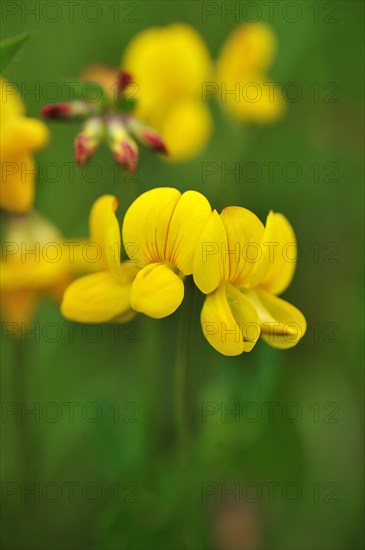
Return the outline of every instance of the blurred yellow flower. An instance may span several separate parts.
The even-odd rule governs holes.
[[[115,321],[120,322],[128,321],[134,314],[130,305],[130,294],[131,286],[137,271],[136,267],[133,263],[120,261],[121,249],[121,242],[119,225],[115,214],[118,204],[117,198],[111,195],[105,195],[97,199],[91,210],[89,223],[90,227],[90,242],[96,244],[101,250],[101,264],[98,271],[80,278],[70,284],[64,294],[61,307],[61,311],[65,317],[71,320],[85,323],[90,322],[98,323]]]
[[[286,106],[281,90],[278,85],[269,79],[266,75],[266,71],[270,67],[276,51],[276,37],[270,26],[264,23],[251,23],[237,26],[228,37],[220,53],[216,66],[216,77],[219,89],[219,98],[232,116],[236,119],[249,122],[268,123],[276,120],[284,114]],[[217,97],[217,93],[213,94]]]
[[[18,324],[23,323],[27,324],[33,318],[39,299],[44,295],[60,301],[64,288],[76,273],[94,269],[94,264],[85,261],[81,254],[80,241],[63,239],[59,232],[51,223],[36,212],[32,212],[24,216],[14,216],[7,220],[6,235],[2,246],[0,280],[1,294],[1,315],[4,321]]]
[[[49,136],[47,128],[41,121],[25,116],[24,106],[17,91],[13,85],[0,77],[0,109],[1,113],[0,132],[1,144],[0,148],[1,178],[0,207],[15,213],[23,213],[28,211],[33,205],[35,190],[35,164],[32,154],[46,145]]]
[[[297,252],[295,235],[289,222],[282,214],[270,212],[265,227],[255,214],[244,208],[238,207],[229,207],[224,209],[220,215],[214,210],[199,237],[196,247],[193,272],[194,281],[201,291],[207,295],[201,314],[201,321],[203,332],[208,341],[216,350],[225,355],[234,356],[251,350],[260,336],[272,346],[283,349],[293,347],[305,333],[306,321],[301,312],[291,304],[277,297],[288,287],[294,274]]]
[[[197,155],[206,145],[211,133],[212,121],[207,105],[202,102],[202,83],[212,78],[212,66],[209,52],[202,38],[194,28],[186,24],[176,23],[165,27],[154,27],[146,29],[135,36],[128,45],[124,53],[121,67],[130,72],[138,88],[133,98],[138,98],[136,116],[158,130],[167,146],[172,161],[185,161]]]
[[[211,214],[211,209],[208,201],[203,195],[195,191],[188,191],[182,194],[175,188],[157,188],[146,192],[136,199],[126,213],[123,223],[122,233],[124,246],[130,258],[134,260],[141,269],[134,280],[131,291],[131,305],[134,310],[155,318],[161,318],[172,314],[180,305],[184,296],[184,290],[183,277],[192,273],[195,246],[201,231]]]

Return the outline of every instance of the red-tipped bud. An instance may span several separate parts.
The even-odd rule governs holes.
[[[164,154],[168,154],[167,148],[163,140],[159,134],[153,130],[149,128],[145,129],[147,130],[142,131],[140,139],[143,144],[152,148],[154,151],[159,152]]]
[[[138,147],[135,141],[131,138],[122,122],[119,118],[113,117],[108,121],[108,134],[110,149],[116,161],[127,169],[132,174],[136,171],[138,160]]]
[[[94,110],[91,105],[83,101],[77,101],[70,103],[61,103],[49,104],[43,107],[40,112],[41,115],[48,118],[60,120],[75,119],[87,116],[91,114]]]
[[[74,148],[76,160],[79,166],[83,166],[86,162],[95,152],[104,135],[104,126],[102,120],[96,117],[89,120],[85,125],[81,133],[76,138],[74,144]]]
[[[117,74],[117,86],[118,94],[122,94],[121,93],[132,81],[132,76],[129,72],[123,71],[119,71]]]
[[[140,143],[156,152],[164,154],[168,154],[168,150],[161,136],[153,129],[146,126],[141,122],[133,117],[128,117],[126,125],[133,135]]]

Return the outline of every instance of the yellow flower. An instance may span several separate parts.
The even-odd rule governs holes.
[[[265,228],[255,214],[244,208],[238,207],[229,207],[224,209],[220,215],[214,210],[198,239],[194,260],[193,276],[196,284],[203,293],[207,294],[201,314],[201,323],[204,334],[208,341],[216,350],[225,355],[233,356],[252,349],[260,335],[272,346],[283,349],[293,347],[305,333],[306,321],[301,312],[291,304],[277,297],[287,288],[292,279],[295,268],[296,239],[292,227],[282,214],[270,212]]]
[[[52,224],[37,213],[33,212],[24,216],[11,218],[7,224],[6,239],[2,244],[1,271],[1,309],[2,317],[6,322],[23,323],[27,324],[33,316],[40,298],[45,295],[60,301],[64,288],[70,281],[75,272],[82,271],[90,268],[82,259],[78,241],[70,241],[69,246],[58,231]],[[70,245],[74,251],[72,259],[70,255]]]
[[[35,164],[32,153],[44,147],[48,140],[48,129],[41,121],[24,116],[24,108],[19,95],[14,86],[1,77],[0,82],[0,98],[1,120],[0,129],[1,147],[0,151],[1,175],[0,206],[5,209],[17,213],[25,213],[32,207],[34,199],[35,175]]]
[[[272,62],[276,49],[276,38],[271,28],[263,23],[241,24],[234,29],[224,44],[216,64],[216,76],[220,90],[220,99],[232,116],[238,120],[261,123],[271,122],[281,117],[285,111],[286,105],[280,88],[266,76],[266,72]]]
[[[61,309],[64,316],[71,320],[81,322],[94,322],[98,323],[115,321],[122,322],[129,320],[133,315],[130,305],[130,289],[137,270],[134,264],[127,262],[120,263],[121,242],[119,225],[115,214],[118,204],[117,198],[111,195],[105,195],[96,200],[92,208],[89,221],[91,234],[90,241],[97,244],[100,249],[103,263],[98,272],[82,277],[71,284],[64,293]]]
[[[201,231],[211,214],[211,209],[208,201],[203,195],[195,191],[188,191],[182,194],[175,188],[157,188],[146,192],[136,199],[127,211],[123,223],[122,233],[124,246],[130,258],[135,261],[141,269],[134,280],[131,291],[131,305],[134,310],[155,318],[161,318],[169,315],[177,309],[183,300],[184,290],[183,277],[192,273],[193,269],[193,257],[197,240]]]
[[[168,26],[148,28],[134,37],[127,47],[122,60],[122,68],[132,74],[138,91],[130,97],[139,99],[136,116],[158,130],[167,146],[172,161],[185,161],[197,155],[205,146],[211,133],[211,116],[206,104],[202,103],[202,83],[210,79],[212,70],[209,52],[204,42],[196,30],[187,24],[177,23]]]

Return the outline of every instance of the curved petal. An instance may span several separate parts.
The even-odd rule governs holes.
[[[116,320],[122,316],[127,314],[131,311],[130,302],[130,298],[131,282],[126,283],[122,283],[113,276],[109,271],[106,271],[85,276],[75,281],[66,289],[61,306],[61,312],[67,318],[73,321],[84,323],[101,323]]]
[[[271,65],[276,49],[276,38],[274,33],[270,26],[264,23],[253,23],[249,24],[243,24],[234,28],[224,44],[217,63],[217,76],[221,82],[233,81],[234,82],[240,81],[248,73],[265,71]]]
[[[211,68],[211,62],[208,48],[199,34],[192,26],[182,23],[176,23],[163,27],[153,27],[146,29],[134,36],[125,49],[121,68],[131,72],[138,86],[140,103],[147,102],[157,103],[166,102],[175,102],[181,98],[194,96],[199,98],[201,91],[201,83],[209,79]]]
[[[35,163],[33,158],[29,155],[23,155],[19,156],[14,156],[6,157],[6,160],[2,158],[1,167],[2,172],[0,194],[0,203],[1,207],[12,212],[23,214],[32,208],[34,200],[35,188]]]
[[[45,146],[49,139],[49,131],[46,125],[41,121],[33,118],[21,117],[15,117],[10,120],[1,133],[1,145],[0,147],[2,159],[9,155],[18,155],[26,152],[30,153],[38,150]]]
[[[260,246],[264,230],[264,226],[257,216],[249,210],[241,207],[226,207],[220,215],[224,225],[227,237],[227,250],[224,251],[224,259],[229,265],[229,280],[233,281],[237,284],[241,284],[245,282],[254,268],[258,258],[260,258]]]
[[[224,83],[226,90],[235,90],[235,93],[230,93],[224,94],[222,89],[223,102],[224,106],[230,113],[235,118],[240,121],[256,122],[262,124],[274,122],[282,117],[286,110],[286,103],[284,99],[282,91],[277,83],[273,82],[268,78],[260,74],[247,74],[244,78],[232,80],[225,80]]]
[[[193,274],[194,282],[203,293],[208,294],[214,291],[223,281],[227,281],[229,276],[229,264],[222,256],[222,251],[226,251],[228,247],[226,231],[222,220],[216,210],[214,210],[205,225],[196,243],[193,266]]]
[[[142,267],[151,263],[157,263],[166,259],[166,246],[169,227],[175,208],[182,194],[177,189],[164,187],[153,189],[142,194],[135,200],[126,212],[123,223],[122,231],[124,247],[131,260],[135,262]]]
[[[306,332],[306,321],[304,315],[294,306],[280,298],[262,289],[258,288],[254,290],[245,290],[244,293],[256,308],[260,318],[261,330],[261,336],[267,343],[274,347],[282,349],[288,349],[296,345]]]
[[[0,103],[1,121],[1,125],[6,124],[7,122],[15,117],[22,116],[25,111],[24,105],[21,100],[20,94],[14,85],[1,76],[0,79]]]
[[[184,296],[184,285],[180,277],[175,273],[165,264],[157,263],[159,264],[152,264],[142,269],[137,275],[134,281],[131,292],[131,305],[134,310],[157,319],[165,317],[173,313],[180,305]]]
[[[274,294],[281,294],[289,285],[293,277],[295,271],[297,255],[297,246],[295,234],[293,229],[286,217],[279,213],[270,212],[268,216],[261,244],[262,255],[260,261],[256,264],[251,281],[252,287],[257,285]]]
[[[204,226],[208,220],[212,211],[209,202],[201,193],[194,191],[186,191],[180,198],[175,208],[169,225],[165,256],[168,261],[177,266],[184,275],[190,275],[193,270],[193,260],[196,244]]]
[[[120,277],[121,239],[118,221],[115,215],[118,205],[118,199],[112,195],[104,195],[95,201],[90,213],[89,226],[91,241],[100,247],[100,252],[105,266],[118,278]]]
[[[252,350],[260,334],[259,318],[256,309],[248,299],[238,290],[229,284],[222,284],[212,293],[207,296],[204,303],[201,314],[201,324],[204,335],[210,344],[219,352],[224,355],[231,356],[235,356]]]
[[[202,152],[206,146],[212,133],[212,128],[213,124],[211,115],[208,106],[194,99],[190,99],[174,103],[165,110],[161,117],[153,125],[160,133],[167,147],[168,155],[163,158],[167,161],[176,162],[184,162],[193,158]]]

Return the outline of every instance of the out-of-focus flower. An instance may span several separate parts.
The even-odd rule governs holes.
[[[2,244],[1,267],[0,279],[1,283],[1,311],[2,317],[6,322],[21,323],[27,324],[32,318],[36,310],[39,299],[44,295],[60,301],[64,288],[71,281],[75,274],[89,271],[95,269],[95,264],[88,262],[82,257],[81,250],[82,242],[77,240],[69,241],[63,238],[59,232],[51,223],[36,212],[32,212],[24,216],[12,216],[7,219],[5,240]]]
[[[286,105],[281,90],[278,85],[269,79],[266,75],[266,71],[270,66],[276,51],[276,38],[272,29],[265,23],[241,24],[234,29],[227,39],[220,53],[216,66],[216,77],[219,89],[219,94],[215,93],[221,100],[224,105],[234,118],[247,122],[268,123],[280,118],[285,111]]]
[[[201,314],[201,323],[204,334],[210,344],[222,354],[232,356],[251,351],[260,335],[266,342],[275,347],[284,349],[293,347],[305,333],[306,321],[301,312],[291,304],[277,297],[287,288],[291,281],[295,270],[296,239],[292,227],[282,214],[270,212],[265,227],[252,211],[239,207],[229,207],[224,209],[220,215],[214,210],[199,237],[195,250],[193,275],[195,283],[203,293],[207,294]]]
[[[136,98],[138,98],[137,117],[158,130],[167,146],[170,154],[169,159],[176,161],[185,161],[197,155],[206,145],[211,133],[212,121],[207,105],[202,102],[202,84],[212,77],[212,65],[209,52],[202,38],[194,28],[186,24],[176,23],[165,27],[151,27],[137,34],[128,44],[123,56],[122,65],[123,70],[130,71],[137,86]]]
[[[20,97],[14,85],[0,77],[0,154],[1,174],[0,207],[15,213],[26,213],[33,205],[35,190],[35,164],[32,154],[46,145],[49,136],[47,127],[39,120],[25,116],[25,109]]]
[[[137,268],[132,262],[120,262],[121,248],[121,242],[119,225],[115,214],[118,204],[117,198],[111,195],[105,195],[96,200],[91,210],[89,223],[90,227],[90,242],[97,244],[100,249],[102,265],[97,273],[87,275],[76,280],[69,285],[64,294],[61,309],[64,316],[71,320],[81,322],[125,322],[132,318],[135,313],[131,310],[130,299],[131,286],[137,272]]]
[[[188,191],[182,194],[175,188],[157,188],[146,192],[137,198],[127,210],[123,223],[122,234],[124,245],[128,255],[141,268],[132,284],[130,300],[133,309],[154,318],[161,318],[172,314],[180,305],[184,296],[184,288],[183,277],[191,274],[193,270],[193,257],[197,240],[201,231],[211,214],[211,209],[208,201],[203,195],[195,191]]]
[[[99,65],[86,68],[80,78],[86,85],[95,85],[95,100],[78,100],[67,103],[49,104],[42,108],[41,114],[50,119],[67,121],[78,120],[84,120],[83,128],[76,138],[74,144],[75,157],[78,164],[82,167],[96,151],[101,142],[106,138],[110,149],[116,161],[132,173],[136,170],[138,159],[138,142],[152,151],[167,154],[167,149],[162,139],[157,132],[137,119],[132,112],[136,105],[136,100],[128,97],[128,88],[132,80],[130,73]]]

